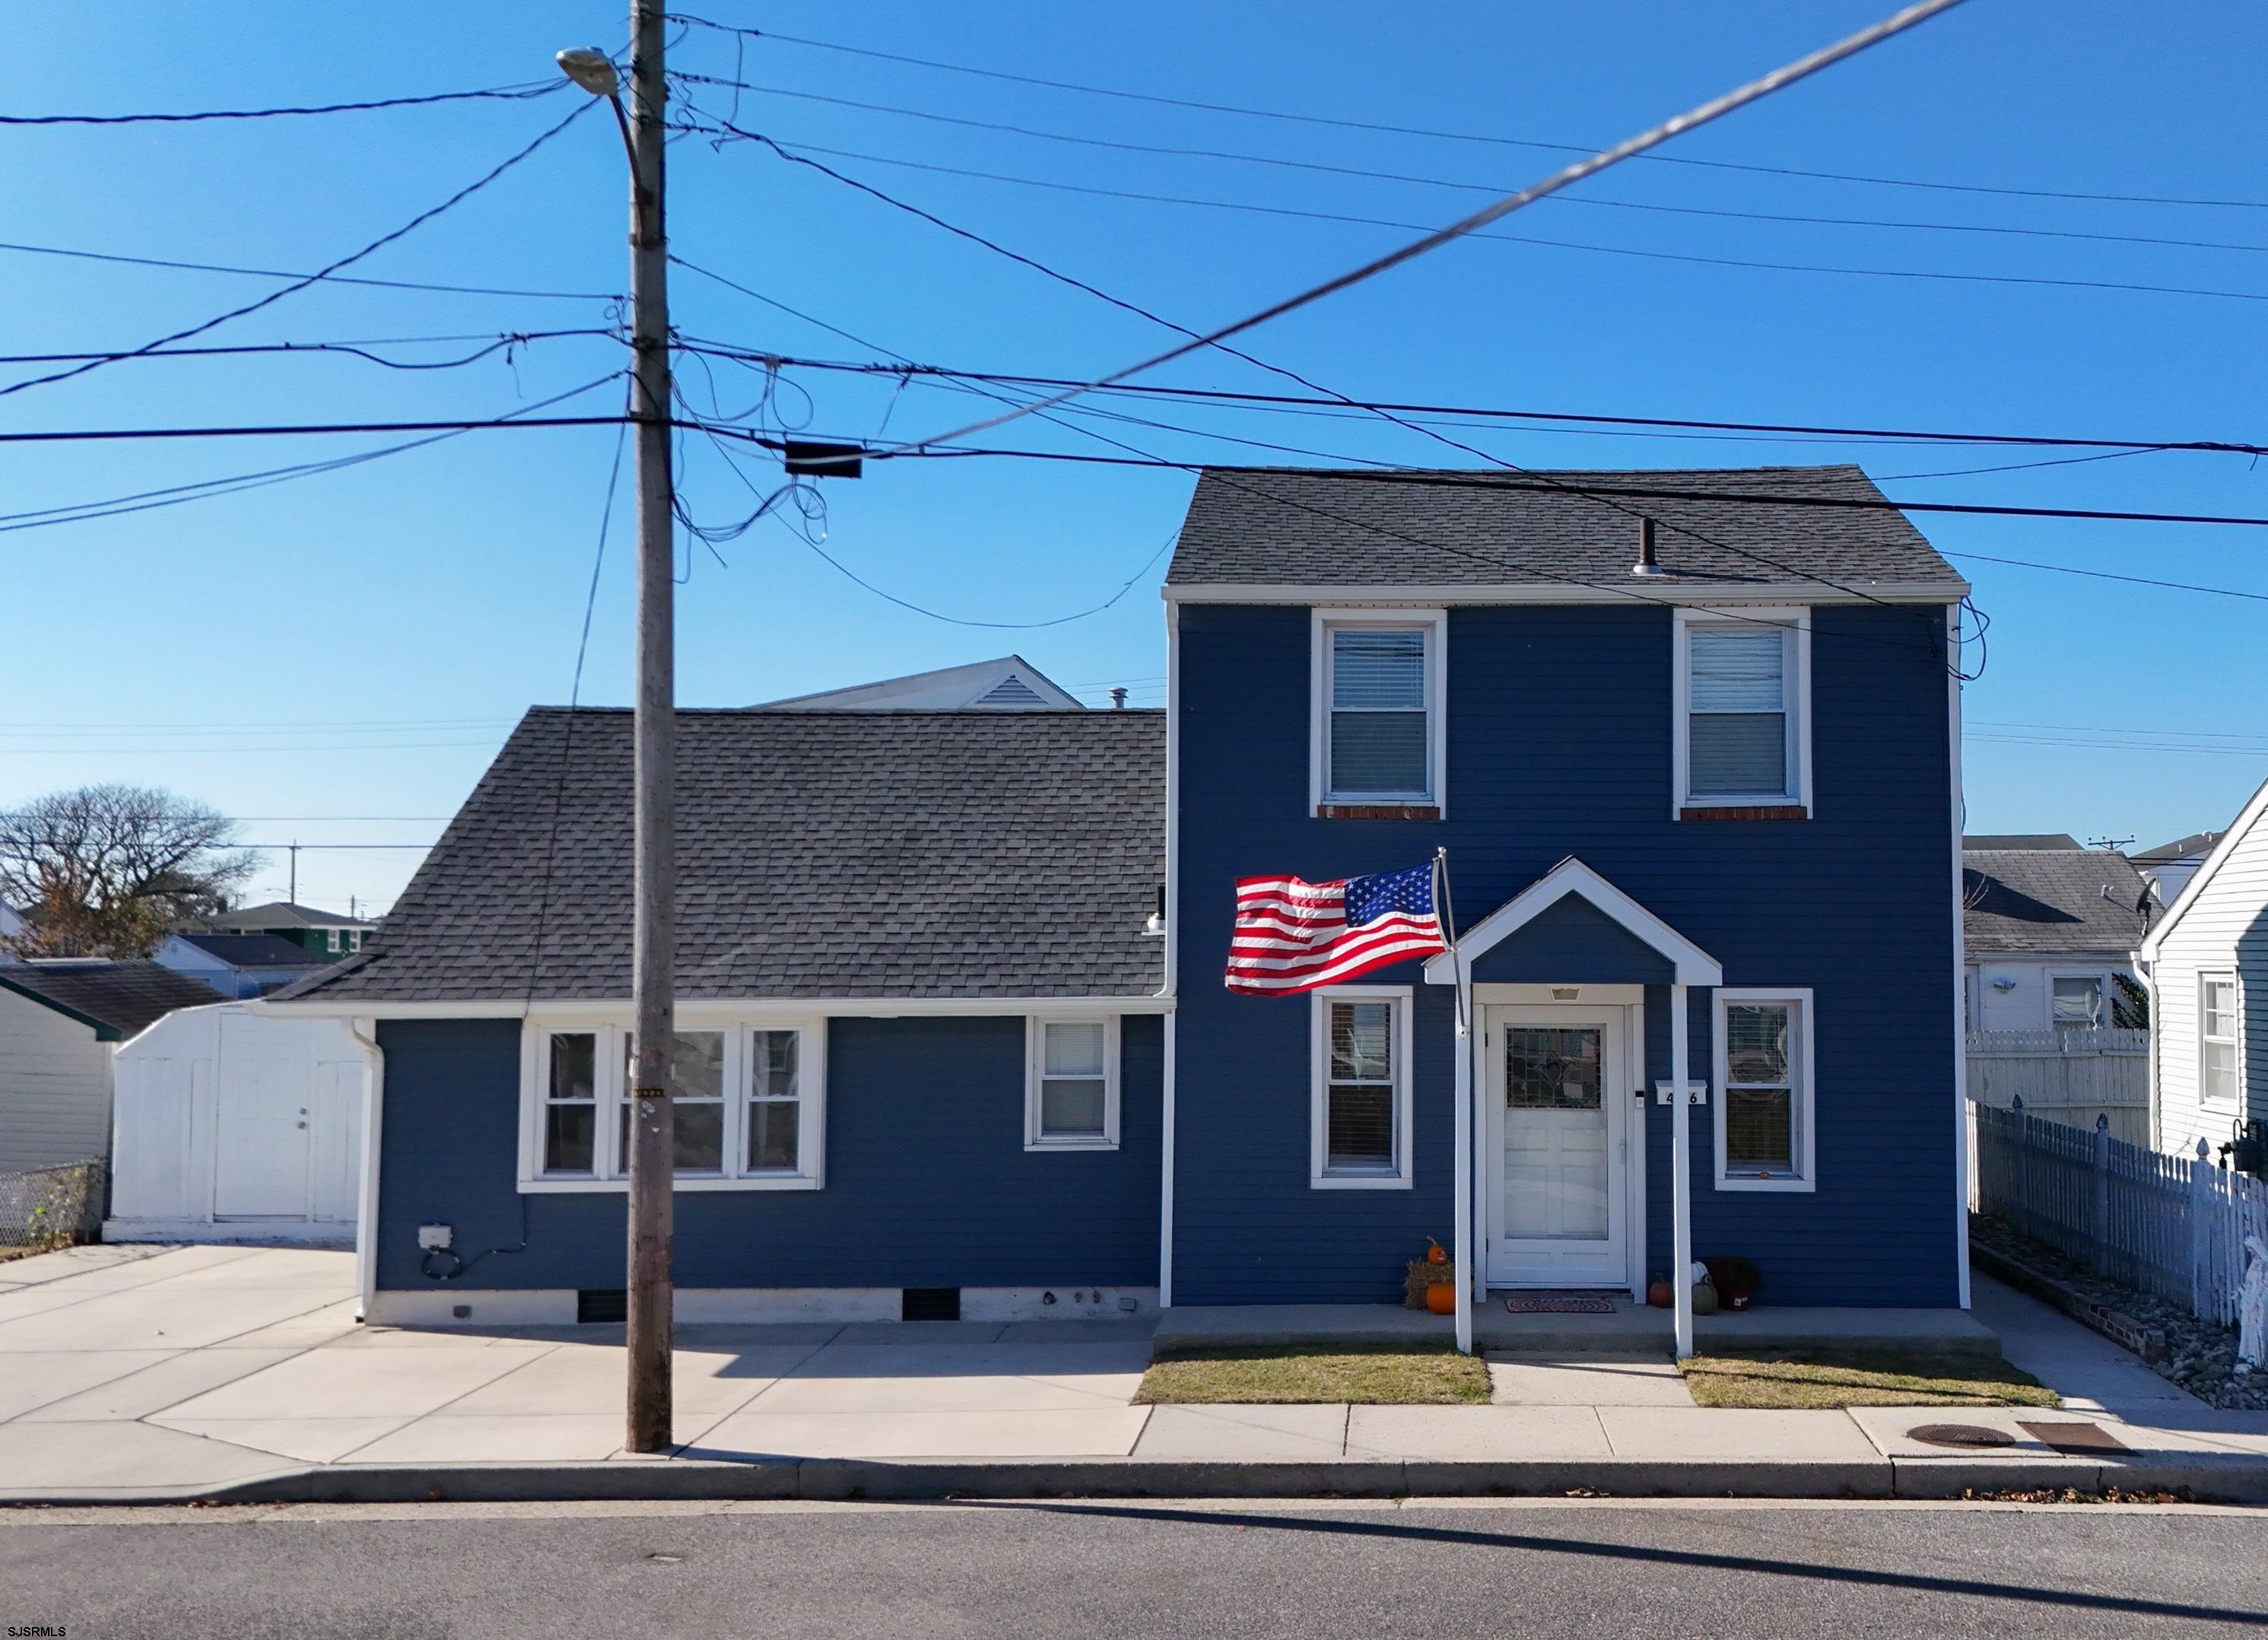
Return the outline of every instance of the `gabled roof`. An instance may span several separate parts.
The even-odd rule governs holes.
[[[220,927],[256,931],[280,927],[346,928],[375,928],[377,922],[342,913],[328,912],[286,901],[266,903],[221,912],[207,920]]]
[[[2191,834],[2166,844],[2132,853],[2130,857],[2138,863],[2155,865],[2193,857],[2201,859],[2226,832],[2207,831]]]
[[[1019,655],[1008,656],[763,704],[767,710],[984,710],[1082,709],[1082,704]]]
[[[2220,835],[2204,861],[2141,943],[2139,953],[2146,961],[2154,961],[2165,935],[2208,889],[2224,862],[2233,854],[2268,810],[2268,782],[2264,782],[2250,796],[2229,827]]]
[[[219,1000],[211,987],[151,961],[45,959],[0,965],[0,989],[13,992],[93,1028],[99,1040],[123,1040],[175,1009],[212,1004]]]
[[[323,965],[325,960],[290,940],[271,933],[238,935],[188,933],[173,936],[233,968],[306,968]]]
[[[677,995],[686,999],[1150,996],[1163,985],[1163,941],[1141,934],[1163,876],[1165,720],[1160,712],[786,712],[687,710],[677,713]],[[327,1005],[626,999],[631,987],[631,715],[624,711],[537,709],[523,720],[392,910],[374,945],[272,999]]]
[[[1829,580],[1878,595],[1887,589],[1931,587],[1933,600],[1957,597],[1966,583],[1856,465],[1728,469],[1506,472],[1442,470],[1207,469],[1199,479],[1167,579],[1168,595],[1197,595],[1204,587],[1441,588],[1511,587],[1593,602],[1805,589],[1807,602],[1837,596]],[[1660,577],[1637,577],[1641,514],[1655,519]],[[1808,505],[1772,496],[1862,505]]]
[[[1963,847],[1963,918],[1965,949],[1970,955],[2131,952],[2141,939],[2146,924],[2140,908],[2147,894],[2146,885],[2130,861],[2115,851],[2056,848],[1984,849]]]
[[[1455,984],[1461,964],[1467,971],[1491,949],[1563,900],[1573,896],[1589,904],[1670,964],[1675,983],[1713,986],[1723,984],[1721,965],[1713,957],[1577,857],[1570,856],[1459,936],[1456,948],[1427,959],[1424,971],[1428,984]]]

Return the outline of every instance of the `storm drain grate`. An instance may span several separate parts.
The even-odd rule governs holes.
[[[1979,1425],[1948,1423],[1920,1425],[1907,1431],[1907,1437],[1927,1444],[1962,1450],[1987,1450],[2010,1447],[2016,1444],[2016,1438],[1999,1429]]]

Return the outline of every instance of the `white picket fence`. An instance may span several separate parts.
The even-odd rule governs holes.
[[[2148,1075],[2149,1032],[2146,1030],[2101,1028],[2028,1031],[1970,1032],[1967,1039],[1970,1098],[1999,1109],[2021,1108],[2036,1116],[2091,1131],[2107,1115],[2112,1139],[2143,1146],[2150,1141]]]
[[[1971,1208],[2057,1249],[2099,1275],[2185,1304],[2200,1319],[2234,1326],[2245,1266],[2244,1238],[2250,1234],[2268,1239],[2268,1183],[2216,1166],[2200,1140],[2195,1159],[2164,1155],[2111,1138],[2106,1119],[2092,1132],[2021,1112],[1972,1104]]]

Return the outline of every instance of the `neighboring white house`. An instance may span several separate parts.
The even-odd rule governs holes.
[[[2137,957],[2151,989],[2154,1023],[2152,1092],[2154,1139],[2160,1149],[2189,1156],[2200,1137],[2217,1149],[2242,1125],[2268,1119],[2268,785],[2263,785],[2217,841],[2175,901],[2140,943]]]
[[[763,704],[768,709],[806,711],[872,710],[875,711],[1024,710],[1079,710],[1083,704],[1018,655],[1005,657]]]
[[[210,989],[152,962],[93,959],[43,959],[0,964],[0,1171],[12,1171],[104,1158],[109,1154],[114,1046],[173,1010],[210,1002]]]
[[[364,1109],[371,1072],[371,1054],[338,1020],[273,1017],[242,1003],[215,1003],[171,1014],[119,1049],[111,1209],[103,1229],[107,1240],[351,1239],[355,1223]]]
[[[1963,838],[1965,986],[1969,1030],[1974,1033],[2052,1031],[2139,1023],[2123,1004],[2118,978],[2135,979],[2131,957],[2146,927],[2147,888],[2132,864],[2116,852],[2086,849],[2067,834],[1968,836]]]
[[[313,955],[293,941],[274,934],[189,934],[169,935],[153,954],[153,961],[209,985],[220,996],[236,1001],[265,994],[319,972],[328,965],[328,957]]]
[[[2223,833],[2211,831],[2195,833],[2130,856],[2151,886],[2161,907],[2170,907]]]

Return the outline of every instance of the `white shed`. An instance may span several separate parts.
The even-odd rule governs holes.
[[[0,1173],[105,1159],[112,1123],[113,1072],[115,1045],[142,1031],[170,1011],[209,1003],[211,989],[151,962],[81,958],[55,958],[0,963]]]
[[[289,1239],[348,1244],[353,1239],[369,1053],[342,1023],[330,1019],[276,1017],[235,1001],[173,1013],[117,1050],[112,1208],[105,1226],[106,1240],[199,1240]]]
[[[2255,793],[2139,948],[2139,957],[2154,999],[2153,1112],[2157,1149],[2189,1156],[2200,1137],[2216,1148],[2240,1125],[2268,1122],[2268,784]]]

